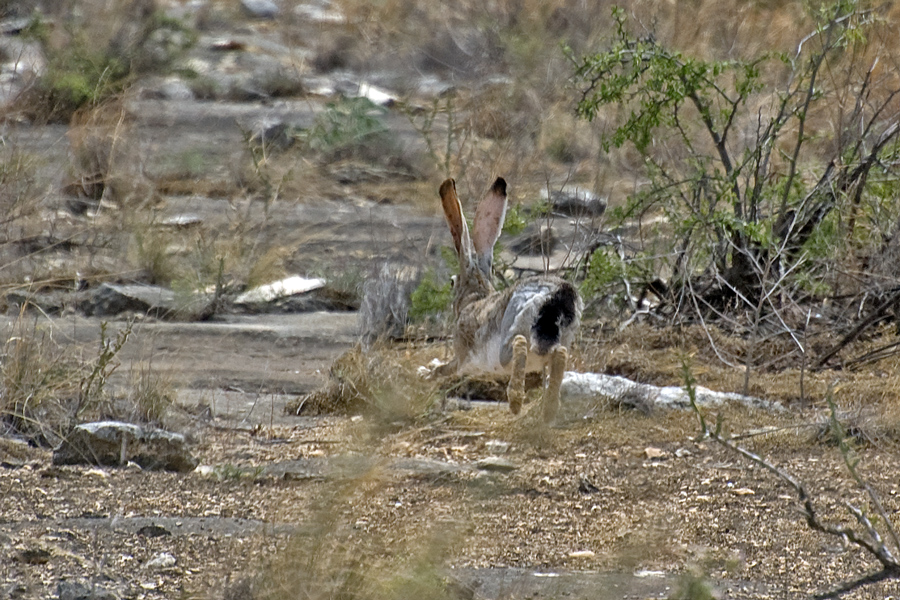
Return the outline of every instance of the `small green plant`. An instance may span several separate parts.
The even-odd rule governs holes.
[[[635,257],[627,258],[613,246],[601,246],[595,250],[588,259],[583,280],[580,285],[580,292],[586,301],[605,298],[614,302],[623,304],[631,301],[632,285],[636,282],[649,280],[648,274],[643,271]]]
[[[422,320],[430,316],[434,316],[448,310],[453,299],[453,284],[451,278],[440,275],[443,270],[431,267],[426,270],[417,288],[412,292],[410,300],[409,318],[414,321]],[[453,249],[445,246],[441,248],[441,260],[446,267],[446,272],[457,273],[459,269],[458,257]]]
[[[390,132],[380,118],[386,114],[386,109],[375,104],[366,98],[358,97],[345,99],[327,104],[325,111],[320,114],[311,128],[302,132],[302,139],[311,150],[331,157],[362,154],[365,146],[381,143],[390,143],[391,139]]]
[[[717,597],[714,593],[711,585],[707,577],[701,573],[690,570],[680,576],[674,592],[669,596],[669,600],[713,600]]]
[[[450,306],[453,295],[452,282],[448,280],[442,282],[440,276],[435,269],[427,269],[420,283],[412,293],[410,300],[409,318],[413,321],[421,321],[427,317],[439,314],[447,310]]]
[[[517,235],[523,232],[529,224],[532,218],[537,218],[539,213],[526,211],[521,204],[512,204],[508,208],[502,230],[502,234],[513,236]]]
[[[626,275],[626,266],[614,249],[608,246],[602,246],[593,251],[589,259],[586,274],[580,286],[581,293],[584,297],[589,298],[594,296],[611,285],[620,283]]]

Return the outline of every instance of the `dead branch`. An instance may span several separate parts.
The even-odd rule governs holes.
[[[813,368],[820,369],[824,367],[826,363],[846,346],[854,341],[870,326],[882,318],[885,312],[899,303],[900,303],[900,290],[895,290],[891,296],[876,308],[855,327],[840,340],[828,351],[817,360]]]

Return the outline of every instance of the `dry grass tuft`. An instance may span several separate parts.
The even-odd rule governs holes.
[[[288,272],[285,266],[285,262],[291,254],[292,249],[284,246],[274,246],[264,252],[257,260],[253,261],[249,269],[246,280],[247,288],[251,289],[286,277]]]
[[[414,518],[398,522],[387,537],[365,533],[366,522],[356,523],[354,515],[359,508],[376,499],[382,484],[378,467],[361,472],[347,484],[327,489],[313,508],[300,531],[251,584],[257,593],[253,597],[274,599],[303,597],[312,600],[340,598],[353,598],[363,600],[400,600],[412,598],[427,600],[449,600],[459,598],[457,589],[442,571],[464,529],[461,524],[450,519]],[[422,512],[425,507],[405,507],[406,511]]]
[[[25,316],[24,308],[10,330],[0,358],[0,419],[12,431],[43,443],[57,439],[67,426],[69,413],[64,401],[76,395],[81,373],[76,362],[55,343],[49,331],[39,328],[36,322]]]
[[[128,388],[127,405],[139,421],[150,423],[163,427],[166,413],[176,400],[176,394],[172,382],[158,374],[148,367],[141,366],[138,371],[132,373],[131,382]]]
[[[406,351],[387,348],[376,348],[370,351],[365,351],[358,345],[339,357],[332,366],[329,381],[324,388],[303,396],[285,410],[296,414],[349,413],[361,411],[372,416],[381,424],[412,423],[426,416],[437,400],[439,388],[437,382],[422,377],[416,372],[417,365],[427,363],[414,358],[414,351]]]
[[[102,201],[121,206],[143,205],[151,201],[154,195],[153,187],[140,171],[141,160],[137,160],[137,149],[134,143],[134,136],[130,129],[130,120],[125,107],[125,99],[121,95],[95,107],[89,107],[79,111],[73,116],[71,126],[67,133],[74,158],[73,173],[67,188],[98,203]]]

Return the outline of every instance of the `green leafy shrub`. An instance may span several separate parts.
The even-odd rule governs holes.
[[[423,320],[427,317],[442,313],[449,309],[453,296],[452,282],[448,280],[443,282],[435,269],[427,269],[420,283],[412,293],[409,314],[409,319],[415,322]]]
[[[368,98],[358,98],[346,98],[326,104],[326,110],[318,116],[314,125],[302,133],[302,137],[309,149],[331,158],[340,158],[352,156],[360,156],[368,158],[378,158],[378,150],[393,141],[388,129],[382,121],[381,117],[386,114],[386,109],[373,103]]]
[[[709,302],[729,302],[757,312],[775,286],[790,291],[796,277],[812,266],[808,245],[832,213],[855,215],[875,190],[868,183],[879,179],[900,129],[889,91],[874,89],[869,76],[871,58],[884,50],[869,44],[867,34],[876,24],[872,14],[854,0],[839,0],[811,10],[814,31],[804,38],[794,56],[766,52],[748,59],[709,60],[693,57],[668,47],[650,35],[632,35],[623,9],[613,9],[615,32],[607,48],[578,57],[568,52],[582,93],[577,112],[585,119],[620,117],[603,141],[605,150],[626,145],[640,155],[648,184],[631,196],[620,215],[628,219],[649,214],[663,214],[672,230],[667,248],[656,249],[675,283],[685,284],[702,272],[716,283],[704,287]],[[849,117],[858,125],[830,132],[821,125],[827,119],[842,123]],[[848,89],[857,95],[855,102],[844,99]],[[845,231],[846,239],[857,238],[856,231]],[[840,79],[824,76],[839,71]],[[858,227],[858,221],[849,220],[850,228]]]

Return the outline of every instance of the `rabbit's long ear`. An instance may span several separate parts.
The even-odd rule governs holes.
[[[469,252],[469,237],[468,228],[462,212],[462,208],[456,192],[455,179],[449,178],[441,184],[439,191],[446,220],[448,224],[457,252],[460,257],[466,256]]]
[[[472,238],[479,266],[486,274],[490,274],[491,265],[493,254],[493,248],[500,234],[505,218],[507,206],[507,184],[503,178],[497,178],[492,186],[490,191],[477,207],[474,221]]]

